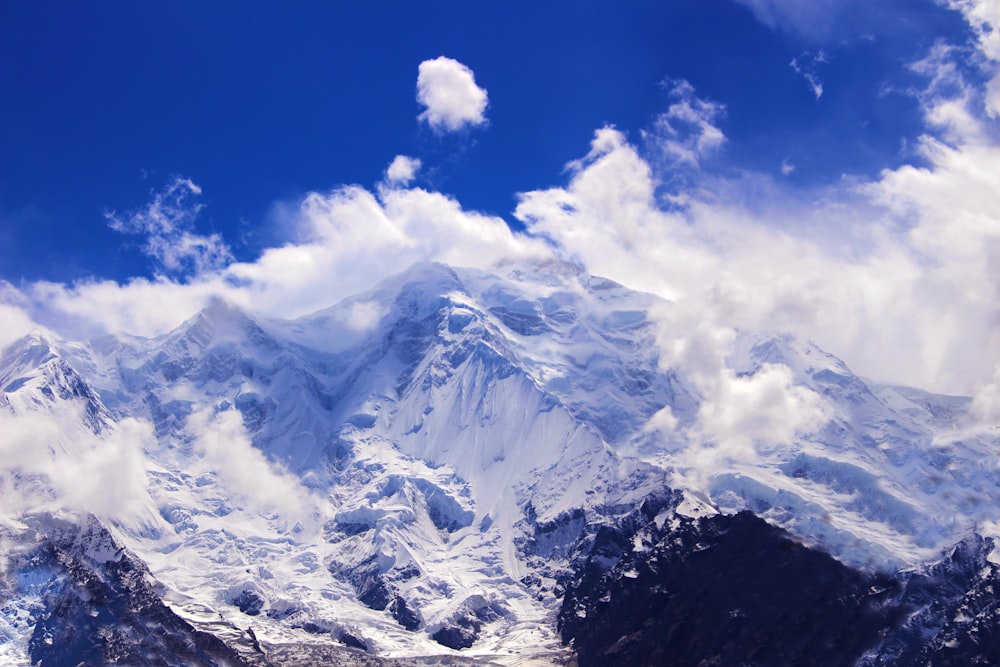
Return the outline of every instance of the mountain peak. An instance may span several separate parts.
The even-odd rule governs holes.
[[[9,344],[3,351],[2,357],[7,361],[0,370],[0,386],[4,385],[8,379],[37,369],[49,362],[60,357],[48,335],[41,330],[35,329],[19,339]]]
[[[239,307],[219,295],[214,295],[209,298],[206,304],[195,317],[209,321],[216,324],[222,324],[234,322],[241,322],[250,321],[251,318]]]
[[[259,344],[273,344],[271,338],[257,322],[241,308],[220,296],[212,296],[201,310],[170,334],[170,338],[185,347],[191,347],[195,350],[202,350],[219,343],[247,340]]]

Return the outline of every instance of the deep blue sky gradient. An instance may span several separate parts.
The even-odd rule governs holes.
[[[670,103],[664,79],[688,79],[700,97],[725,104],[726,149],[707,167],[726,174],[746,170],[778,175],[783,159],[797,167],[786,179],[792,187],[807,188],[835,181],[845,174],[865,177],[912,159],[906,148],[924,130],[916,100],[904,92],[918,83],[906,67],[942,36],[960,43],[965,29],[959,17],[928,2],[882,2],[878,13],[842,16],[819,35],[763,26],[745,7],[728,0],[669,0],[621,3],[577,2],[206,3],[185,0],[170,2],[53,3],[15,1],[0,3],[0,277],[14,282],[43,279],[69,281],[92,276],[124,280],[153,270],[132,239],[109,230],[102,211],[137,208],[175,174],[191,178],[205,191],[199,232],[220,231],[241,260],[289,238],[268,213],[275,201],[294,202],[306,192],[354,182],[372,188],[396,153],[421,157],[426,168],[417,184],[455,195],[464,206],[510,218],[519,192],[563,183],[565,163],[586,153],[595,128],[613,123],[634,141]],[[488,126],[441,137],[418,123],[415,87],[418,63],[444,54],[468,65],[489,94]],[[825,92],[818,101],[789,60],[821,48],[830,60],[815,67]]]

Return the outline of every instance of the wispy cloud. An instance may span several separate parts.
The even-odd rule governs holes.
[[[290,527],[297,523],[305,527],[317,512],[317,503],[298,479],[279,464],[268,460],[262,452],[253,446],[246,431],[241,413],[234,409],[217,411],[211,406],[203,406],[192,413],[187,420],[187,428],[192,437],[192,448],[199,461],[187,463],[188,471],[202,471],[216,476],[219,484],[225,489],[225,496],[260,513],[275,513]]]
[[[163,190],[152,193],[152,200],[145,206],[122,215],[114,211],[108,211],[104,214],[111,228],[121,233],[145,236],[142,251],[156,261],[160,269],[171,274],[199,273],[221,267],[233,259],[232,253],[219,234],[203,235],[194,232],[194,221],[204,206],[196,201],[201,194],[201,188],[188,178],[175,177]]]
[[[147,422],[130,418],[120,421],[109,434],[98,436],[82,427],[82,405],[64,404],[43,412],[26,411],[18,414],[0,409],[0,490],[4,498],[3,511],[10,513],[48,509],[63,509],[91,512],[101,517],[131,524],[161,524],[147,489],[147,471],[143,448],[152,446],[155,441],[152,426]]]
[[[666,111],[655,118],[651,131],[644,132],[644,138],[673,163],[697,167],[702,159],[722,146],[727,139],[718,125],[725,113],[725,107],[719,103],[699,97],[694,88],[688,81],[667,79],[661,84],[670,94],[671,102]]]
[[[758,21],[773,29],[789,30],[811,39],[824,38],[832,28],[838,16],[843,12],[851,11],[857,2],[841,0],[814,0],[810,2],[802,2],[798,0],[735,0],[750,9]]]
[[[817,70],[817,65],[827,63],[829,59],[825,52],[821,50],[814,55],[807,51],[790,61],[789,65],[794,72],[803,77],[808,84],[810,89],[817,100],[821,98],[824,91],[823,84],[818,75]]]
[[[470,68],[456,60],[442,56],[434,59],[421,62],[418,69],[417,92],[417,101],[426,108],[418,117],[421,121],[425,122],[434,130],[440,132],[459,130],[469,126],[480,126],[486,123],[485,111],[488,103],[487,91],[476,84],[474,73]]]

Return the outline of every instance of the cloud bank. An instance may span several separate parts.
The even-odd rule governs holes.
[[[293,317],[323,308],[423,259],[488,269],[509,261],[560,258],[579,262],[589,271],[674,301],[671,333],[664,350],[706,334],[723,356],[736,329],[781,331],[812,339],[873,379],[973,395],[992,385],[1000,357],[1000,198],[996,194],[995,174],[1000,173],[1000,152],[991,91],[965,79],[955,62],[964,52],[938,45],[913,67],[928,83],[918,94],[929,130],[917,146],[914,162],[865,181],[850,178],[794,197],[767,173],[718,174],[708,164],[726,150],[725,106],[702,96],[686,81],[668,81],[669,105],[635,143],[612,126],[597,129],[584,156],[567,164],[568,180],[563,186],[521,193],[514,215],[524,228],[515,232],[503,219],[468,210],[452,197],[410,185],[421,165],[416,157],[396,156],[382,181],[371,189],[355,186],[310,193],[283,214],[290,239],[249,262],[222,261],[226,253],[203,252],[181,243],[176,258],[158,247],[159,239],[184,237],[199,209],[197,185],[187,179],[174,180],[143,209],[109,219],[122,231],[146,235],[150,254],[163,265],[188,266],[183,282],[170,274],[121,284],[97,280],[73,284],[37,283],[22,287],[24,305],[15,305],[17,323],[28,319],[70,332],[127,331],[151,336],[176,325],[216,294],[263,315]],[[446,57],[420,63],[418,98],[426,107],[420,119],[442,132],[484,123],[487,97],[467,67]],[[978,29],[976,58],[991,86],[998,72],[996,30]],[[995,3],[953,2],[974,25],[996,25]],[[755,205],[751,193],[768,192],[768,206]],[[732,382],[718,391],[737,398]],[[978,402],[989,413],[989,394]]]

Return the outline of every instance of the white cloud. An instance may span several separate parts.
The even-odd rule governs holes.
[[[783,159],[780,165],[780,170],[783,175],[787,176],[793,173],[796,169],[795,165],[791,163],[788,159]]]
[[[790,444],[798,432],[813,432],[828,421],[831,414],[819,395],[804,387],[794,385],[792,373],[785,365],[765,364],[752,375],[738,378],[730,369],[719,376],[699,408],[698,427],[704,439],[713,443],[722,451],[731,448],[740,453],[759,443],[764,446]]]
[[[112,210],[105,214],[111,228],[122,233],[138,233],[154,235],[168,235],[178,232],[192,224],[194,219],[202,208],[202,204],[188,204],[189,197],[201,195],[201,188],[189,179],[176,176],[162,192],[154,192],[152,201],[144,207],[131,212],[123,218]]]
[[[792,445],[803,436],[815,432],[831,418],[832,410],[819,395],[806,387],[796,384],[792,370],[783,364],[765,363],[748,374],[736,373],[731,364],[737,341],[737,331],[720,321],[719,313],[710,311],[713,305],[687,300],[662,304],[651,313],[653,321],[658,322],[658,341],[661,367],[679,372],[690,381],[699,395],[699,404],[692,420],[683,424],[671,413],[654,415],[646,430],[657,430],[671,443],[672,458],[680,475],[696,486],[701,486],[715,475],[731,471],[736,464],[757,464],[768,459],[776,450]]]
[[[919,145],[924,167],[904,166],[866,182],[848,180],[795,198],[775,179],[758,173],[724,178],[705,173],[702,162],[726,143],[719,126],[723,105],[700,98],[687,82],[673,82],[670,106],[644,137],[654,159],[647,157],[611,126],[598,130],[585,157],[569,163],[567,185],[522,194],[514,215],[526,225],[527,233],[513,233],[504,220],[463,209],[457,201],[440,193],[403,185],[412,165],[404,155],[374,192],[356,186],[310,194],[284,214],[296,236],[283,246],[267,249],[257,260],[198,271],[183,284],[164,277],[121,284],[94,281],[68,286],[42,282],[25,288],[33,306],[23,314],[30,320],[88,331],[102,329],[158,334],[194,313],[211,295],[219,295],[260,314],[287,317],[312,312],[365,289],[416,261],[429,260],[490,269],[509,259],[544,258],[555,254],[581,262],[591,272],[673,300],[686,314],[676,336],[691,346],[698,332],[732,329],[787,331],[811,339],[844,358],[859,372],[885,380],[972,395],[989,380],[1000,359],[1000,327],[995,304],[1000,302],[998,231],[1000,212],[992,175],[1000,172],[1000,149],[973,108],[975,94],[954,100],[961,117],[947,143],[927,137]],[[934,123],[934,104],[969,85],[946,87],[950,50],[933,51],[924,67],[928,77],[928,119]],[[143,214],[116,223],[154,230],[182,228],[185,218],[157,196]],[[657,158],[668,157],[668,179],[687,168],[693,181],[671,191],[668,208],[662,207],[663,172]],[[749,192],[767,192],[768,207],[750,201]],[[362,327],[377,314],[358,311],[356,321]],[[182,180],[175,187],[193,196],[197,186]]]
[[[1000,328],[995,304],[1000,302],[1000,223],[1000,207],[993,176],[1000,171],[1000,146],[968,142],[952,147],[927,138],[920,145],[927,167],[907,166],[886,172],[870,183],[846,182],[818,194],[823,198],[809,206],[779,196],[764,213],[748,207],[741,199],[745,186],[740,180],[701,178],[696,189],[687,189],[682,210],[662,210],[654,199],[658,184],[653,171],[621,133],[607,127],[597,133],[588,156],[574,165],[568,186],[523,194],[515,213],[531,232],[550,238],[560,251],[582,262],[590,270],[636,288],[661,294],[696,315],[677,335],[691,339],[698,326],[788,331],[816,341],[846,359],[855,369],[874,378],[958,393],[974,393],[1000,359]],[[841,227],[836,245],[822,237],[812,238],[802,230],[825,229],[841,220],[857,222]]]
[[[373,329],[387,313],[387,312],[379,302],[375,301],[358,301],[351,304],[343,313],[343,318],[342,322],[350,329],[356,331],[368,331]]]
[[[82,427],[82,405],[66,405],[44,412],[28,412],[17,414],[0,409],[0,489],[4,498],[3,511],[15,515],[23,512],[44,509],[65,509],[88,512],[123,523],[155,525],[160,522],[146,487],[146,461],[142,448],[154,446],[153,427],[147,422],[130,418],[121,420],[107,436],[99,437]]]
[[[998,365],[991,381],[983,385],[974,397],[969,412],[974,422],[994,428],[1000,428],[1000,367]]]
[[[422,164],[420,159],[402,155],[397,155],[390,164],[386,171],[386,181],[390,184],[408,185],[414,179]]]
[[[949,6],[961,12],[977,36],[979,49],[986,61],[984,67],[991,75],[985,91],[985,107],[988,114],[994,118],[1000,117],[1000,3],[996,0],[949,0]]]
[[[71,339],[89,337],[109,332],[128,333],[151,336],[166,332],[197,312],[213,295],[231,293],[218,273],[211,272],[193,278],[184,285],[161,275],[155,279],[135,278],[124,284],[109,280],[88,280],[69,285],[47,282],[34,283],[29,289],[33,307],[31,314],[35,320],[49,325]],[[237,301],[245,306],[249,300],[242,298]]]
[[[790,30],[811,39],[821,39],[826,37],[833,28],[837,18],[843,13],[852,11],[860,3],[849,0],[812,0],[806,3],[799,0],[735,0],[751,9],[757,20],[773,29]]]
[[[238,410],[232,409],[216,412],[212,406],[204,406],[194,411],[187,420],[187,429],[194,437],[193,447],[205,470],[215,474],[219,482],[225,488],[227,498],[260,512],[277,514],[289,527],[298,523],[304,527],[310,524],[317,513],[317,504],[297,478],[277,463],[269,461],[262,452],[253,446],[244,426],[242,416]]]
[[[193,223],[204,206],[191,200],[201,194],[201,188],[188,178],[176,177],[162,191],[153,193],[152,199],[146,206],[132,211],[123,216],[113,211],[104,213],[111,228],[121,233],[143,235],[146,239],[143,252],[158,262],[161,268],[172,274],[199,273],[220,267],[232,260],[232,253],[219,234],[203,235],[192,233]]]
[[[39,327],[31,318],[27,311],[26,307],[3,302],[3,296],[4,285],[0,283],[0,350],[12,342],[24,336],[33,330]],[[13,288],[9,288],[12,293]]]
[[[1000,61],[1000,17],[1000,3],[996,0],[945,0],[948,6],[960,12],[964,17],[977,37],[979,48],[988,59],[995,61]]]
[[[543,240],[514,233],[503,219],[465,210],[451,197],[418,188],[380,188],[373,192],[355,186],[307,195],[297,207],[285,210],[283,224],[296,231],[296,240],[264,251],[258,259],[195,273],[182,283],[169,277],[137,278],[122,284],[112,281],[82,281],[70,286],[45,281],[26,287],[30,309],[26,314],[39,323],[52,325],[70,338],[91,336],[107,331],[152,336],[169,330],[200,310],[213,296],[221,296],[253,312],[268,316],[293,317],[313,312],[362,291],[418,261],[438,261],[487,269],[507,260],[550,257],[552,252]]]
[[[819,64],[828,62],[828,58],[824,51],[820,50],[816,55],[811,54],[807,51],[803,53],[798,57],[791,60],[789,65],[795,73],[803,77],[808,84],[817,101],[822,97],[824,90],[823,85],[819,78],[816,67]]]
[[[660,151],[672,162],[697,167],[703,158],[721,147],[726,141],[725,135],[717,125],[725,112],[725,107],[721,104],[698,97],[692,85],[685,80],[674,81],[668,80],[663,83],[669,90],[672,101],[667,110],[656,118],[651,132],[644,133],[644,138]]]
[[[472,70],[465,65],[453,59],[444,56],[421,62],[418,69],[417,92],[417,101],[426,108],[418,117],[436,131],[456,131],[468,126],[478,126],[486,123],[485,112],[488,102],[487,91],[477,85]]]

